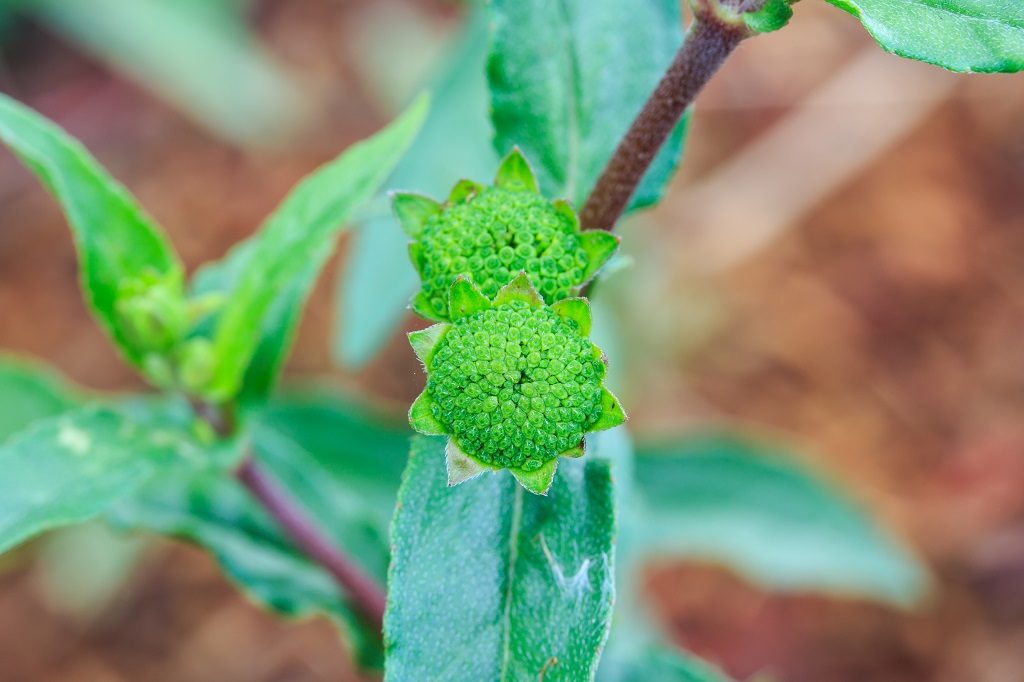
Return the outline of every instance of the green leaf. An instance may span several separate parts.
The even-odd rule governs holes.
[[[832,4],[856,16],[881,47],[898,55],[934,64],[954,71],[973,72],[1015,72],[1024,69],[1024,4],[1016,0],[827,0]]]
[[[144,278],[171,281],[183,278],[183,269],[171,246],[154,222],[143,212],[129,192],[109,175],[82,145],[53,123],[7,96],[0,94],[0,138],[46,186],[62,205],[75,240],[85,297],[94,313],[127,359],[136,366],[141,366],[145,350],[119,322],[117,307],[120,289],[124,283]]]
[[[422,131],[397,167],[388,183],[389,187],[420,192],[433,197],[442,197],[458,179],[465,176],[487,178],[493,174],[498,160],[489,142],[491,133],[487,116],[488,98],[484,70],[489,34],[484,11],[473,12],[458,43],[453,47],[445,68],[433,82],[434,101]],[[338,313],[335,317],[334,356],[339,363],[352,367],[361,366],[375,354],[389,335],[394,332],[408,305],[409,299],[419,287],[419,279],[406,254],[408,237],[390,212],[383,210],[379,216],[365,220],[352,237],[346,262],[337,283]]]
[[[647,551],[723,562],[764,587],[778,590],[825,591],[856,595],[909,604],[921,596],[927,581],[921,566],[840,489],[814,475],[767,444],[732,435],[711,433],[638,446],[635,476],[639,506],[636,543]]]
[[[324,395],[278,401],[252,417],[252,443],[260,464],[295,500],[299,500],[319,526],[368,571],[383,581],[388,559],[387,528],[407,451],[408,429],[383,419],[349,401]],[[233,478],[206,472],[182,473],[153,480],[136,495],[118,505],[106,516],[119,527],[143,529],[174,536],[200,545],[212,553],[228,575],[241,589],[267,608],[292,618],[326,615],[343,629],[361,665],[381,667],[380,635],[367,630],[331,577],[292,546],[275,523]]]
[[[337,236],[354,210],[372,197],[397,163],[417,133],[427,110],[427,98],[421,98],[390,125],[372,137],[356,145],[303,180],[268,219],[239,258],[238,275],[227,290],[228,300],[217,321],[214,337],[214,375],[207,392],[210,398],[224,399],[237,393],[247,368],[267,332],[280,335],[282,341],[277,347],[276,362],[270,363],[274,371],[281,365],[298,317],[295,310],[301,308],[320,269],[332,250]],[[267,330],[267,321],[275,321],[275,308],[284,314],[279,323]]]
[[[45,530],[85,521],[97,515],[153,477],[170,473],[177,469],[205,466],[209,457],[178,425],[157,419],[141,422],[133,416],[106,408],[86,407],[33,423],[29,429],[13,437],[0,448],[0,553]]]
[[[609,656],[602,660],[600,669],[596,678],[597,682],[730,682],[730,678],[720,671],[689,654],[660,645],[650,645],[628,656]]]
[[[385,621],[386,659],[385,679],[389,682],[415,682],[431,679],[459,682],[522,680],[591,680],[607,634],[614,592],[612,574],[614,521],[609,464],[603,460],[563,460],[547,498],[528,494],[506,472],[484,475],[448,489],[443,439],[415,437],[392,528],[393,561],[389,573],[389,602]]]
[[[76,389],[72,389],[66,382],[53,371],[39,363],[16,357],[0,355],[0,444],[36,420],[54,416],[72,408],[79,400]]]
[[[494,0],[491,5],[496,27],[488,67],[496,150],[503,154],[518,144],[532,163],[543,194],[565,197],[581,207],[606,162],[673,58],[682,40],[682,19],[678,0],[564,0],[556,3],[543,0]],[[686,123],[680,124],[652,165],[633,198],[632,208],[656,203],[679,158]]]

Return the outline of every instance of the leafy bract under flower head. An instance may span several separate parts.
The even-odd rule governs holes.
[[[519,150],[515,148],[502,162],[492,186],[483,186],[465,179],[457,184],[443,205],[421,195],[401,193],[394,195],[394,209],[405,230],[414,240],[410,246],[410,255],[423,284],[413,303],[413,309],[426,318],[441,321],[451,320],[447,297],[455,277],[466,276],[488,297],[492,297],[520,271],[526,271],[545,301],[550,303],[574,295],[611,256],[618,244],[618,238],[602,230],[581,232],[577,215],[568,203],[561,200],[550,202],[539,193],[533,173]]]
[[[585,299],[566,299],[547,307],[523,272],[498,292],[492,303],[468,279],[459,277],[450,289],[448,305],[453,321],[410,334],[410,341],[428,372],[427,386],[409,411],[412,426],[422,433],[449,436],[448,456],[449,484],[454,485],[488,469],[508,469],[527,489],[540,494],[546,493],[555,471],[558,456],[582,456],[584,433],[619,425],[625,418],[617,399],[602,385],[606,370],[600,350],[589,340],[590,310]]]

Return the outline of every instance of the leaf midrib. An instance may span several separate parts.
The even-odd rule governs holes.
[[[521,523],[523,507],[523,488],[517,483],[512,483],[514,490],[512,516],[509,528],[507,579],[504,609],[501,624],[504,629],[502,645],[502,661],[499,673],[499,681],[508,680],[508,671],[511,658],[511,638],[512,634],[511,621],[511,614],[514,586],[516,575],[516,563],[518,559],[518,539]]]

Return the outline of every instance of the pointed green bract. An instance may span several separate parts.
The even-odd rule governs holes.
[[[591,428],[595,431],[606,430],[622,424],[626,421],[626,416],[617,397],[612,394],[607,388],[603,388],[601,398],[601,411],[600,416],[594,423]]]
[[[490,308],[492,303],[465,277],[458,277],[451,288],[449,296],[449,308],[452,319],[456,320]]]
[[[473,478],[488,470],[482,463],[464,453],[454,440],[449,439],[446,448],[446,468],[448,476],[448,487],[457,485]]]
[[[416,239],[420,234],[427,221],[433,216],[441,212],[442,208],[440,204],[432,199],[421,194],[396,192],[392,198],[392,208],[403,229],[411,238]]]
[[[516,277],[499,291],[494,300],[495,305],[503,305],[513,301],[521,301],[533,307],[540,307],[545,303],[530,281],[526,273],[520,272]]]
[[[480,193],[483,188],[480,184],[467,179],[463,179],[456,184],[451,191],[446,201],[447,204],[454,204],[461,203]]]
[[[433,413],[433,408],[434,402],[428,393],[424,391],[417,398],[414,402],[409,411],[409,418],[410,424],[416,431],[425,435],[446,435],[446,430],[444,425],[437,420]]]
[[[584,281],[589,281],[611,257],[619,246],[620,238],[608,232],[599,230],[587,230],[581,234],[581,245],[587,255],[587,263],[584,269]]]
[[[430,326],[425,329],[412,332],[408,334],[409,342],[417,356],[425,368],[429,369],[431,355],[450,325],[441,323]]]
[[[417,314],[426,319],[439,322],[445,320],[447,316],[438,312],[434,306],[434,301],[429,298],[425,292],[419,291],[414,297],[411,303],[411,307]]]
[[[557,458],[548,461],[538,469],[532,471],[528,471],[523,469],[510,469],[510,472],[521,485],[532,493],[539,495],[546,495],[550,487],[556,471],[558,461]]]
[[[578,458],[583,457],[586,452],[586,441],[584,440],[576,447],[565,451],[559,454],[559,457]]]
[[[510,153],[501,162],[494,181],[494,186],[512,191],[526,191],[538,194],[539,190],[535,176],[529,164],[518,147],[514,147]]]
[[[583,298],[571,298],[556,302],[551,306],[553,311],[561,317],[576,324],[581,336],[589,336],[592,324],[592,317],[589,302]]]

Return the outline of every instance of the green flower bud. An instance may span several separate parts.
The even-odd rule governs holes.
[[[449,436],[448,455],[449,485],[455,485],[486,470],[508,469],[528,489],[541,495],[548,490],[560,456],[582,456],[585,433],[617,426],[626,418],[616,398],[602,385],[606,370],[601,352],[588,338],[591,325],[589,303],[579,298],[564,299],[547,307],[525,274],[521,274],[489,300],[466,278],[458,277],[449,292],[448,307],[453,320],[409,335],[410,341],[428,372],[427,386],[410,410],[411,425],[422,433]]]
[[[577,215],[568,203],[560,200],[551,202],[540,194],[533,172],[518,149],[514,149],[502,162],[492,186],[487,187],[465,180],[459,182],[443,205],[421,195],[401,193],[394,196],[394,209],[405,230],[414,240],[410,245],[410,256],[421,278],[422,288],[413,301],[413,308],[424,317],[440,321],[450,320],[447,298],[449,288],[458,276],[465,276],[478,287],[485,297],[493,297],[520,271],[526,272],[545,300],[550,303],[576,294],[594,275],[618,247],[618,238],[604,231],[581,231]]]
[[[161,273],[149,270],[136,277],[125,280],[119,286],[116,303],[118,325],[130,341],[141,353],[169,351],[185,334],[189,325],[188,314],[181,272]]]

